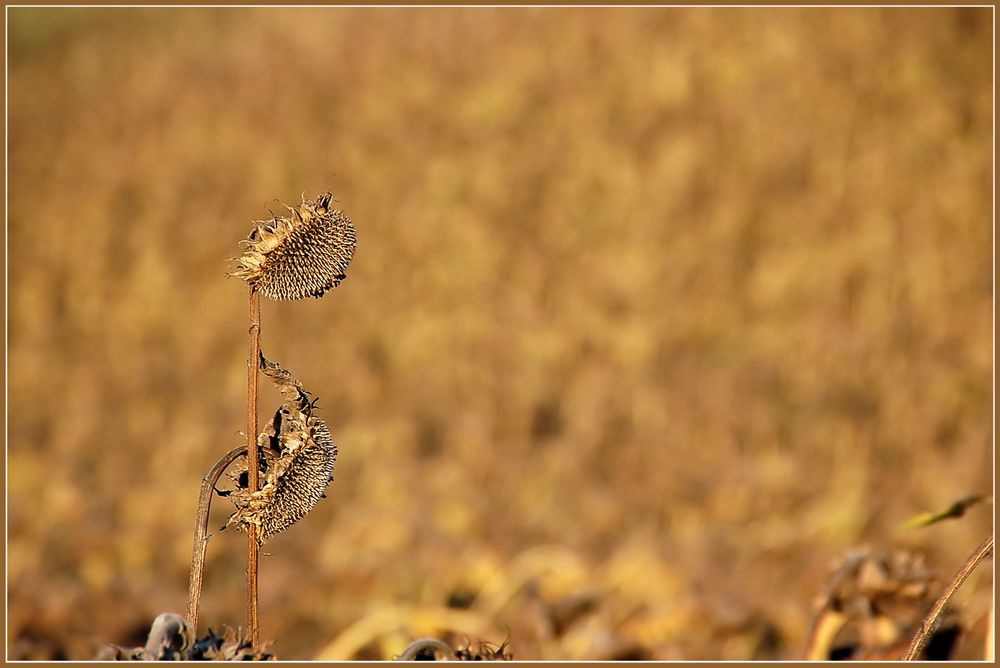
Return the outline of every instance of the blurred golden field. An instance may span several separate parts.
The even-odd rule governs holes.
[[[415,636],[502,643],[519,659],[734,659],[802,657],[820,594],[837,563],[854,548],[922,553],[940,588],[992,527],[992,504],[977,505],[959,520],[904,530],[906,518],[992,488],[992,11],[987,9],[9,9],[8,657],[91,659],[104,643],[140,644],[158,612],[184,608],[200,477],[241,438],[245,410],[246,292],[225,270],[255,220],[330,188],[358,228],[358,252],[344,284],[319,301],[263,304],[263,350],[315,392],[341,452],[327,499],[299,524],[267,543],[261,570],[261,632],[279,658],[392,658]],[[228,530],[210,542],[201,629],[244,624],[245,538]],[[980,639],[992,596],[990,567],[982,567],[959,593],[955,610]],[[262,381],[262,417],[280,397]],[[221,527],[230,506],[218,499],[211,526]],[[982,644],[965,644],[964,656],[982,658]]]

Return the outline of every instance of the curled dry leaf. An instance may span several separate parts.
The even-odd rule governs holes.
[[[985,501],[993,501],[991,496],[980,494],[965,497],[954,502],[947,507],[934,512],[924,512],[910,518],[903,524],[904,528],[915,528],[928,526],[944,520],[961,518],[967,510]]]

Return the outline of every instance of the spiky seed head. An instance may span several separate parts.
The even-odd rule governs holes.
[[[242,529],[251,524],[259,526],[258,537],[261,543],[267,538],[289,527],[307,514],[323,496],[332,478],[337,452],[327,424],[312,413],[315,409],[309,393],[294,376],[278,364],[270,362],[261,355],[260,361],[263,371],[273,382],[285,400],[259,438],[258,443],[261,448],[261,489],[251,495],[245,488],[236,490],[228,497],[237,507],[226,525],[238,524]]]
[[[242,243],[244,254],[234,259],[236,263],[229,274],[241,278],[266,297],[276,300],[293,300],[308,297],[320,297],[346,278],[346,271],[356,250],[356,233],[352,222],[342,211],[331,209],[332,194],[327,192],[310,202],[304,200],[296,207],[285,206],[289,213],[288,217],[275,217],[268,221],[256,221],[256,226]]]
[[[225,526],[238,525],[241,530],[252,524],[259,528],[258,539],[262,543],[268,538],[290,527],[311,511],[323,496],[332,479],[337,452],[326,423],[317,417],[307,417],[302,412],[294,416],[280,410],[266,432],[261,435],[261,489],[252,494],[245,488],[234,490],[228,497],[236,507]],[[281,432],[277,439],[271,439],[267,432]],[[276,448],[267,447],[268,441],[279,443]]]
[[[313,417],[303,421],[304,414],[300,414],[289,421],[290,430],[281,437],[281,453],[276,461],[269,462],[268,470],[264,477],[263,491],[273,493],[260,515],[261,538],[266,538],[288,528],[311,511],[323,496],[327,487],[332,479],[337,450],[332,441],[328,427],[323,420]]]

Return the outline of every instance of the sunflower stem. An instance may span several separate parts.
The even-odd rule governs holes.
[[[250,344],[248,369],[247,432],[248,494],[253,495],[259,489],[259,453],[256,440],[258,430],[257,413],[261,326],[260,321],[260,297],[254,287],[249,286],[249,328]],[[257,645],[259,641],[258,598],[258,558],[259,554],[258,527],[252,523],[247,526],[247,624],[252,644]]]

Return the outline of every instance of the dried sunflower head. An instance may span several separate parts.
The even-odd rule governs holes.
[[[471,640],[466,639],[467,647],[455,649],[443,641],[433,638],[424,638],[412,641],[396,659],[398,661],[437,661],[439,656],[445,661],[509,661],[514,659],[508,650],[508,639],[496,647],[487,642],[480,640],[477,648],[473,648]]]
[[[356,247],[355,227],[343,211],[331,209],[332,194],[327,192],[310,202],[304,200],[296,207],[286,206],[289,217],[274,217],[268,221],[258,221],[246,240],[240,242],[245,252],[236,261],[229,274],[242,279],[262,294],[274,300],[293,300],[308,297],[319,297],[346,278],[346,271],[353,257]]]
[[[261,541],[289,527],[307,514],[323,496],[332,478],[337,452],[327,424],[313,414],[315,407],[310,394],[293,375],[278,364],[270,362],[261,356],[260,362],[264,372],[273,382],[285,400],[259,438],[262,489],[252,494],[243,485],[228,496],[237,507],[226,525],[238,524],[242,528],[250,524],[259,526],[258,536]],[[245,474],[241,472],[235,479],[242,481]]]

